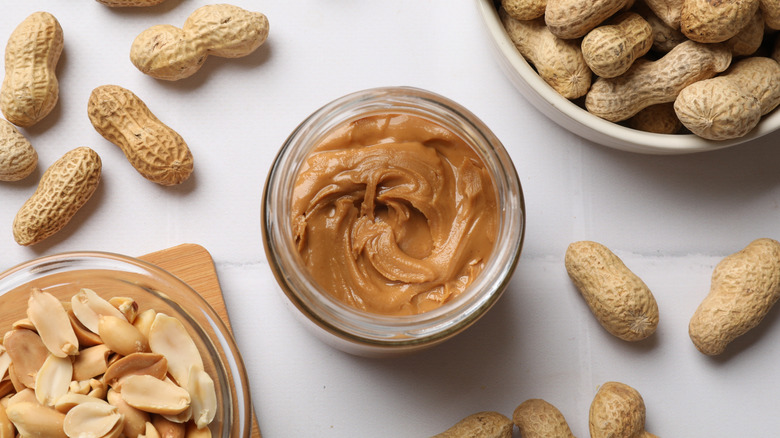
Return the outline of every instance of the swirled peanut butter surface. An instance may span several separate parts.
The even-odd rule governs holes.
[[[310,153],[297,176],[292,203],[292,222],[297,249],[314,280],[326,291],[342,302],[361,310],[388,315],[418,314],[439,307],[461,293],[483,269],[493,249],[498,225],[498,210],[493,182],[482,161],[470,146],[453,133],[437,124],[415,116],[393,114],[366,117],[340,127],[330,134]]]

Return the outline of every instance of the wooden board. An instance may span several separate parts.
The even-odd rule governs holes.
[[[213,260],[210,254],[204,247],[194,244],[184,244],[138,257],[141,259],[160,267],[178,277],[203,296],[205,300],[209,303],[223,320],[228,328],[231,329],[226,307]],[[252,438],[261,438],[256,416],[252,408]]]

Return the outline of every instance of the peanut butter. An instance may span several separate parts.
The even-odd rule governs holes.
[[[482,160],[470,146],[448,129],[420,117],[398,114],[365,117],[337,128],[310,152],[297,177],[292,200],[292,223],[297,249],[314,280],[326,291],[342,302],[364,311],[389,315],[417,314],[434,309],[451,300],[466,289],[483,269],[493,249],[498,228],[498,211],[494,184]]]

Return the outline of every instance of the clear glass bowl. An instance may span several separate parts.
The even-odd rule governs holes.
[[[214,420],[210,425],[212,436],[224,438],[249,437],[251,430],[251,400],[245,368],[239,350],[228,328],[209,304],[196,292],[181,280],[161,268],[137,259],[116,254],[99,252],[73,252],[42,257],[14,267],[0,274],[0,332],[4,333],[10,329],[13,322],[26,317],[27,302],[32,288],[37,287],[66,302],[82,288],[90,288],[104,298],[123,296],[135,299],[141,310],[151,308],[179,319],[193,338],[203,358],[205,369],[215,382],[219,409]]]
[[[506,288],[521,253],[525,226],[524,200],[520,182],[510,156],[496,137],[476,116],[460,105],[442,96],[420,89],[408,87],[386,87],[360,91],[341,97],[317,110],[299,125],[283,145],[269,172],[263,195],[262,228],[264,246],[271,269],[294,314],[323,341],[346,352],[368,356],[382,356],[415,351],[435,345],[459,333],[485,314],[496,302]],[[421,117],[437,123],[457,134],[481,156],[495,184],[500,217],[496,246],[483,271],[459,297],[437,309],[411,316],[387,316],[359,311],[334,299],[313,281],[295,248],[290,213],[293,188],[301,164],[323,137],[340,125],[368,116],[379,114],[406,114]]]

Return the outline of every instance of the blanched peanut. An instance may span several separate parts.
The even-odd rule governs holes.
[[[644,108],[654,104],[670,102],[674,101],[681,90],[692,83],[712,77],[716,74],[725,70],[731,62],[731,52],[725,46],[700,44],[692,41],[687,41],[676,47],[658,61],[637,60],[629,71],[617,78],[600,78],[594,82],[586,97],[585,105],[588,111],[607,120],[615,122],[628,119]]]
[[[541,78],[560,94],[566,98],[572,99],[584,96],[590,86],[592,73],[585,61],[578,41],[567,41],[553,35],[541,19],[526,21],[521,21],[511,18],[502,10],[500,15],[509,36],[518,50],[530,63],[534,65]]]
[[[120,393],[110,388],[107,394],[107,402],[116,407],[118,412],[123,415],[124,419],[123,432],[126,437],[136,437],[143,434],[146,429],[146,425],[150,420],[150,415],[127,404],[122,398]]]
[[[99,317],[98,332],[107,347],[111,350],[124,356],[127,356],[137,352],[143,352],[148,351],[148,343],[139,330],[125,319],[109,315],[102,315]]]
[[[17,213],[12,224],[14,238],[18,244],[26,246],[35,244],[56,233],[66,225],[94,193],[100,180],[102,165],[101,159],[95,151],[87,147],[79,147],[67,152],[44,172],[34,193],[23,205]]]
[[[169,381],[158,379],[152,376],[142,375],[130,375],[123,380],[121,394],[124,401],[134,408],[150,413],[169,415],[176,415],[190,407],[191,399],[188,391]]]
[[[168,372],[177,383],[186,389],[192,367],[204,368],[201,356],[194,342],[184,326],[178,319],[158,312],[150,329],[149,338],[149,345],[152,352],[163,355],[167,360]]]
[[[545,15],[545,22],[551,32],[560,38],[567,39],[581,38],[609,17],[633,3],[633,0],[548,0]]]
[[[642,16],[648,23],[651,27],[653,36],[653,41],[652,50],[663,54],[667,53],[681,43],[688,40],[678,28],[672,28],[648,8],[648,7],[641,3],[633,9]]]
[[[78,353],[79,344],[70,322],[67,312],[59,300],[48,292],[44,292],[37,288],[33,288],[28,303],[27,313],[28,317],[35,327],[44,344],[53,355],[61,358]]]
[[[50,354],[44,362],[36,375],[35,384],[35,395],[39,403],[46,406],[54,406],[57,399],[67,393],[73,373],[73,366],[70,357],[60,357]]]
[[[702,43],[716,43],[725,41],[739,33],[750,21],[758,9],[760,0],[684,0],[681,16],[681,31],[691,40]]]
[[[135,170],[145,178],[155,183],[167,186],[179,184],[188,179],[193,170],[193,155],[181,135],[157,118],[143,101],[131,91],[116,85],[104,85],[94,88],[88,100],[88,116],[95,130],[107,140],[119,147]]]
[[[185,438],[186,434],[186,426],[182,423],[177,423],[169,420],[159,415],[152,415],[152,423],[160,438]]]
[[[758,99],[761,106],[761,114],[766,115],[777,107],[780,103],[780,64],[772,59],[764,57],[751,57],[740,60],[731,66],[722,76],[730,78],[734,81],[744,90]]]
[[[623,74],[630,68],[634,61],[648,52],[652,46],[653,42],[652,29],[648,22],[635,12],[626,12],[619,15],[605,24],[590,31],[584,38],[581,45],[582,53],[586,63],[595,74],[601,77],[611,78]]]
[[[147,7],[157,5],[163,2],[165,0],[96,0],[100,3],[110,7]]]
[[[80,322],[88,329],[96,334],[99,332],[99,322],[100,316],[113,316],[117,318],[124,318],[121,312],[91,289],[83,288],[71,298],[71,309]]]

